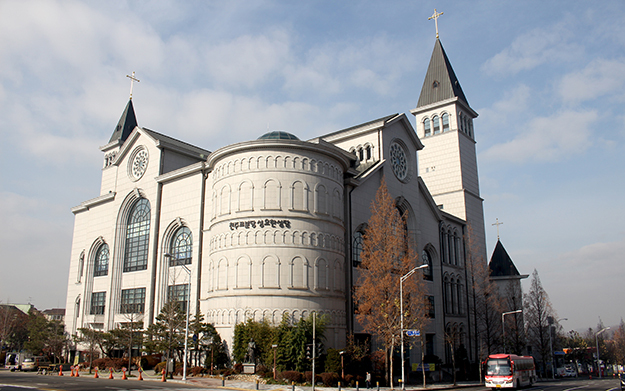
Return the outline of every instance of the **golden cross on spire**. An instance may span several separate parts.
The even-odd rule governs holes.
[[[443,16],[443,12],[438,13],[436,9],[434,9],[434,14],[430,17],[427,19],[430,20],[435,19],[436,32],[436,36],[437,40],[439,38],[438,23],[438,19],[442,14]]]
[[[127,75],[125,76],[131,79],[130,94],[130,99],[132,99],[133,87],[134,82],[140,82],[140,80],[136,78],[135,77],[135,73],[133,70],[132,75]]]
[[[499,226],[504,224],[502,223],[504,222],[499,222],[498,218],[496,218],[496,223],[491,224],[494,226],[497,226],[497,235],[498,241],[500,237],[499,232]]]

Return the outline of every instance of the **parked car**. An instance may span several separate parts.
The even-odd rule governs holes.
[[[24,371],[37,371],[40,366],[48,366],[51,364],[47,357],[43,356],[39,356],[35,357],[29,357],[24,359],[22,363],[21,370]]]
[[[576,371],[572,368],[567,368],[566,367],[564,376],[567,377],[576,377],[577,375]]]

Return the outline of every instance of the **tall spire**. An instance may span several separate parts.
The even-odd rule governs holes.
[[[417,105],[418,108],[449,99],[457,98],[468,106],[467,100],[439,39],[437,38],[435,44]]]
[[[135,115],[133,104],[131,99],[130,99],[113,133],[109,142],[110,143],[114,141],[119,140],[123,143],[137,125],[137,121]]]

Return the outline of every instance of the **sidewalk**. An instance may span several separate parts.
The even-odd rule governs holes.
[[[188,377],[186,383],[195,385],[206,388],[221,388],[225,389],[247,391],[251,390],[270,391],[312,391],[312,386],[304,386],[298,385],[292,386],[280,384],[257,384],[254,382],[230,380],[225,380],[222,387],[222,380],[218,378]],[[484,386],[477,382],[458,382],[456,385],[443,383],[441,384],[428,384],[425,389],[421,386],[412,384],[408,385],[405,390],[444,390]],[[377,387],[373,386],[369,391],[401,391],[401,387],[397,386],[393,389],[389,387]],[[315,386],[315,390],[324,391],[339,391],[339,387],[333,387]],[[341,390],[348,391],[357,391],[356,387],[341,387]],[[181,377],[174,377],[174,379],[167,379],[167,381],[182,383]],[[366,387],[359,387],[358,390],[363,391],[367,391]]]

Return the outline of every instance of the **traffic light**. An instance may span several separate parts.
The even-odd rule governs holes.
[[[306,344],[306,359],[312,359],[313,349],[313,344]]]

